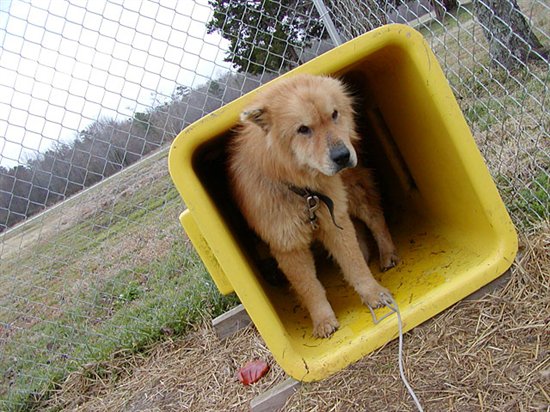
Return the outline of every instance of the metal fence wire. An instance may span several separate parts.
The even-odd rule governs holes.
[[[548,103],[550,8],[546,0],[359,0],[193,0],[176,2],[168,0],[68,0],[44,1],[0,0],[0,210],[0,354],[0,410],[35,407],[67,373],[123,349],[135,349],[179,331],[205,311],[215,313],[231,303],[218,296],[191,247],[183,239],[177,217],[183,206],[169,179],[166,164],[167,145],[185,126],[271,79],[349,39],[384,24],[398,22],[413,26],[425,36],[442,66],[508,208],[519,229],[527,233],[549,221]]]

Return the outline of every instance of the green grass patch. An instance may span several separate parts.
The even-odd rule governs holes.
[[[507,195],[510,211],[516,216],[522,216],[521,222],[525,227],[530,227],[537,223],[537,222],[550,219],[550,173],[547,171],[540,171],[533,181],[525,187],[518,190],[508,191]]]
[[[482,131],[486,131],[496,124],[511,116],[510,109],[511,108],[503,106],[501,102],[497,100],[489,99],[485,101],[480,100],[466,108],[464,114],[469,124],[476,124]]]
[[[456,10],[451,13],[447,13],[444,17],[442,22],[437,19],[433,19],[426,22],[417,27],[417,30],[426,38],[443,36],[448,32],[473,18],[473,13],[471,9],[471,3],[463,4]]]
[[[2,387],[10,387],[9,393],[2,393],[5,410],[27,410],[35,408],[50,389],[61,382],[68,372],[91,362],[107,360],[113,352],[121,350],[139,351],[168,335],[183,333],[191,326],[206,318],[219,315],[237,303],[235,296],[225,297],[220,295],[195,252],[180,242],[165,256],[141,267],[124,269],[108,280],[97,279],[87,290],[73,297],[61,306],[62,313],[50,321],[42,319],[26,329],[16,332],[2,348],[3,354],[0,360],[0,370],[7,371],[2,378]]]

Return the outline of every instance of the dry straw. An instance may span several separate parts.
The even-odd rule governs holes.
[[[546,411],[550,406],[550,281],[549,224],[545,223],[521,238],[521,249],[508,281],[504,286],[477,297],[464,300],[405,335],[405,366],[410,380],[427,411]],[[89,366],[84,370],[72,374],[50,400],[46,408],[76,411],[246,411],[251,399],[284,380],[286,376],[275,363],[253,326],[224,341],[218,341],[206,320],[203,325],[186,336],[158,344],[145,353],[134,355],[117,354],[108,362]],[[325,381],[304,385],[287,403],[283,411],[412,411],[416,410],[399,378],[396,353],[398,342],[394,341]],[[272,364],[269,373],[257,384],[245,387],[236,380],[235,374],[239,367],[255,357],[267,360]]]

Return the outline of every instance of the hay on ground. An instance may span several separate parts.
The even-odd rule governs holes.
[[[477,299],[466,299],[406,334],[404,355],[407,375],[426,411],[547,411],[550,407],[550,282],[549,223],[544,223],[533,233],[521,239],[521,249],[507,285]],[[144,354],[128,356],[115,356],[111,362],[90,367],[72,374],[49,402],[51,408],[75,411],[246,411],[251,399],[287,378],[284,372],[277,366],[254,328],[248,327],[225,341],[218,340],[209,325],[205,324],[185,337],[158,344]],[[397,342],[394,341],[324,381],[304,385],[287,402],[284,411],[415,411],[414,406],[399,377],[397,362]],[[271,366],[269,373],[256,384],[246,387],[238,382],[235,376],[237,369],[253,358],[267,359]]]

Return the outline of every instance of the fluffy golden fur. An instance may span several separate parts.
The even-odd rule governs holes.
[[[330,77],[307,75],[297,75],[279,81],[262,92],[241,116],[241,124],[230,146],[229,165],[230,182],[235,199],[248,224],[268,245],[272,255],[309,312],[313,322],[313,334],[318,337],[329,337],[339,326],[324,289],[318,279],[310,246],[314,240],[320,240],[341,268],[344,276],[360,296],[363,302],[373,307],[380,306],[389,292],[374,279],[367,265],[351,217],[362,220],[372,232],[378,245],[381,267],[386,270],[397,263],[397,255],[380,207],[379,197],[368,170],[358,165],[357,151],[354,146],[360,139],[355,130],[352,100],[339,80]],[[333,200],[335,225],[327,207],[322,204],[316,212],[318,228],[310,224],[309,212],[304,198],[289,188],[305,188],[324,194]]]

